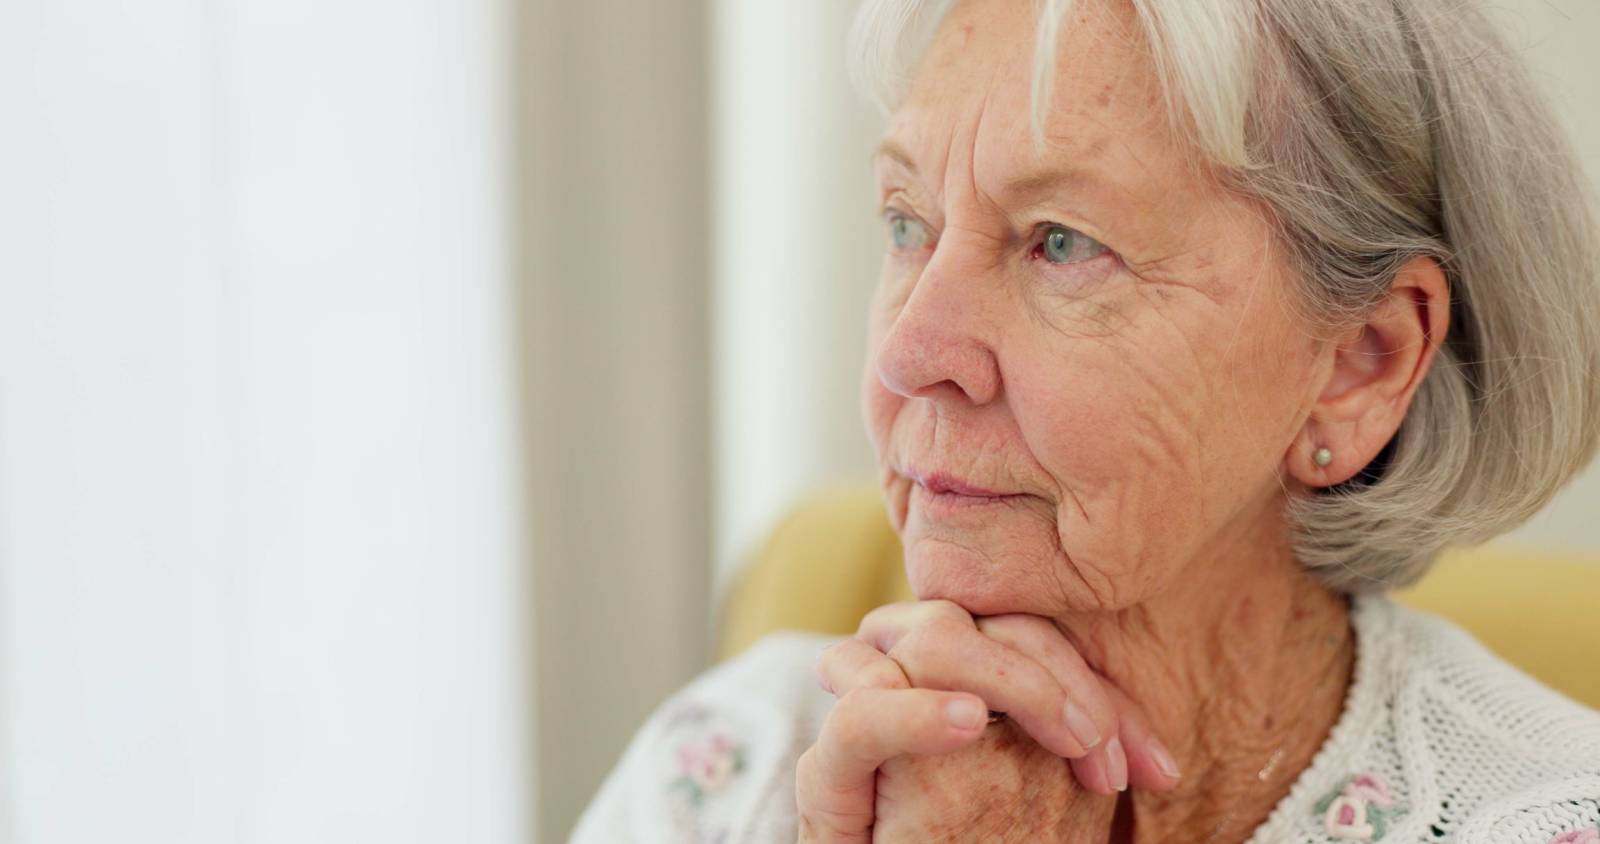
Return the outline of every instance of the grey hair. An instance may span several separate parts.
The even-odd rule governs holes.
[[[1452,298],[1450,330],[1400,429],[1375,463],[1350,482],[1290,502],[1297,558],[1331,588],[1346,591],[1385,589],[1415,581],[1445,547],[1480,543],[1527,520],[1594,456],[1600,435],[1600,236],[1581,166],[1523,66],[1473,0],[1132,0],[1171,111],[1228,184],[1268,208],[1298,283],[1301,311],[1317,325],[1334,326],[1361,318],[1386,295],[1400,267],[1417,255],[1436,258],[1446,274]],[[954,0],[864,0],[851,35],[853,76],[864,93],[891,112],[905,94],[911,68]],[[1057,39],[1071,0],[1041,0],[1032,97],[1036,135],[1050,99]]]

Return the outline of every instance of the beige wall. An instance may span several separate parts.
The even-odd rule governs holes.
[[[528,472],[534,576],[538,822],[541,841],[564,841],[577,814],[647,713],[706,663],[709,608],[709,525],[707,352],[708,268],[706,18],[702,3],[625,0],[531,0],[520,7],[518,268],[522,292],[523,359],[530,430]]]
[[[1595,0],[1519,0],[1497,4],[1516,43],[1524,47],[1528,61],[1577,142],[1591,183],[1600,194],[1600,48],[1600,3]],[[1495,542],[1501,546],[1579,549],[1600,555],[1600,465],[1594,465],[1527,525]]]

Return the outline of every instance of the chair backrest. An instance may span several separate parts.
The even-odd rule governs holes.
[[[733,585],[724,608],[721,649],[724,656],[732,655],[767,633],[789,628],[841,635],[854,631],[861,617],[873,607],[913,597],[904,577],[900,547],[875,488],[858,486],[829,490],[802,503],[773,532]],[[1500,655],[1540,681],[1591,707],[1600,708],[1600,558],[1476,550],[1446,555],[1418,585],[1395,594],[1403,603],[1452,619]]]

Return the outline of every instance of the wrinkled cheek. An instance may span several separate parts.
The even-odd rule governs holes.
[[[1135,600],[1195,552],[1203,522],[1204,483],[1193,415],[1181,400],[1176,402],[1146,390],[1118,390],[1080,384],[1082,399],[1060,408],[1048,423],[1054,433],[1040,457],[1064,491],[1057,524],[1062,548],[1088,586],[1103,599]]]
[[[1166,464],[1142,443],[1129,443],[1122,453],[1132,455],[1122,460],[1099,460],[1083,474],[1095,478],[1083,506],[1088,516],[1078,515],[1079,525],[1069,525],[1063,533],[1063,544],[1068,556],[1105,579],[1108,592],[1131,601],[1147,593],[1196,552],[1203,519],[1198,478],[1187,466]]]

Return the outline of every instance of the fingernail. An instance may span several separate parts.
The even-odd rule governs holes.
[[[977,728],[987,721],[987,710],[979,703],[973,700],[964,698],[949,702],[945,708],[945,717],[951,726],[961,730],[969,730]]]
[[[1127,790],[1127,760],[1119,737],[1114,736],[1108,743],[1106,748],[1107,762],[1107,775],[1110,787],[1118,793]]]
[[[1150,754],[1161,772],[1170,779],[1176,780],[1181,776],[1177,765],[1172,755],[1161,741],[1152,735],[1147,745]]]
[[[1069,700],[1063,707],[1063,718],[1069,730],[1082,746],[1087,750],[1099,744],[1101,737],[1093,722],[1084,711],[1074,706]]]

